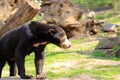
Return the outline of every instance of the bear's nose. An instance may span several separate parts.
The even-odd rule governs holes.
[[[65,49],[70,48],[72,46],[70,45],[64,45],[64,43],[61,47]]]
[[[67,47],[70,48],[72,46],[70,45]]]
[[[63,43],[62,41],[61,47],[65,49],[72,47],[71,46],[71,44],[67,38]]]

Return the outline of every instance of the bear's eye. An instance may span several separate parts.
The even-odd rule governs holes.
[[[66,39],[67,38],[65,34],[59,34],[59,38],[60,37],[62,42],[64,42]]]
[[[67,39],[64,38],[60,41],[63,42]]]
[[[59,36],[63,38],[64,36],[64,34],[59,34]]]

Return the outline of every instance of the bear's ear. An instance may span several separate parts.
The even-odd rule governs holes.
[[[49,32],[52,36],[53,35],[56,33],[54,29],[49,29],[48,33]]]

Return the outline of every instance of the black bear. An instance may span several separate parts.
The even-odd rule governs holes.
[[[44,49],[47,44],[52,43],[62,48],[69,48],[71,45],[63,29],[55,25],[50,25],[44,24],[34,21],[30,21],[21,26],[6,33],[0,38],[0,77],[1,79],[2,70],[6,62],[7,61],[10,67],[10,76],[15,76],[16,74],[16,65],[18,69],[18,72],[19,76],[23,79],[28,79],[33,77],[31,76],[29,76],[25,74],[25,56],[30,54],[33,50],[35,53],[35,62],[36,74],[36,78],[41,78],[42,71],[44,58]]]

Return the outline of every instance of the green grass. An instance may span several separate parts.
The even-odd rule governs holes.
[[[120,24],[120,17],[119,12],[115,12],[114,10],[111,10],[107,11],[103,11],[102,13],[98,13],[96,14],[96,18],[100,20],[105,20],[107,23]],[[119,27],[118,28],[119,30]]]
[[[46,52],[45,61],[44,67],[43,74],[47,76],[48,80],[51,80],[61,78],[69,78],[74,80],[74,77],[84,74],[89,76],[94,79],[99,80],[117,80],[116,76],[117,77],[118,77],[120,73],[120,64],[116,65],[112,65],[110,64],[106,65],[105,66],[104,61],[107,62],[109,60],[113,64],[115,60],[117,64],[118,63],[119,63],[120,58],[111,57],[109,58],[104,56],[106,55],[102,52],[94,50],[92,52],[91,49],[95,48],[98,43],[86,43],[86,41],[90,39],[86,38],[81,38],[83,39],[76,40],[72,40],[72,46],[71,48],[66,50],[58,48],[58,47],[52,44],[50,44],[46,47],[45,52]],[[34,55],[33,53],[29,56],[27,56],[26,61],[26,70],[27,74],[32,75],[35,77],[34,59]],[[9,73],[8,70],[9,68],[7,64],[3,72],[3,77],[8,77]],[[99,65],[99,62],[102,62],[102,64],[100,63]],[[85,42],[85,45],[82,44]]]
[[[74,0],[74,3],[78,4],[87,8],[95,8],[102,7],[106,6],[113,5],[113,0]]]

